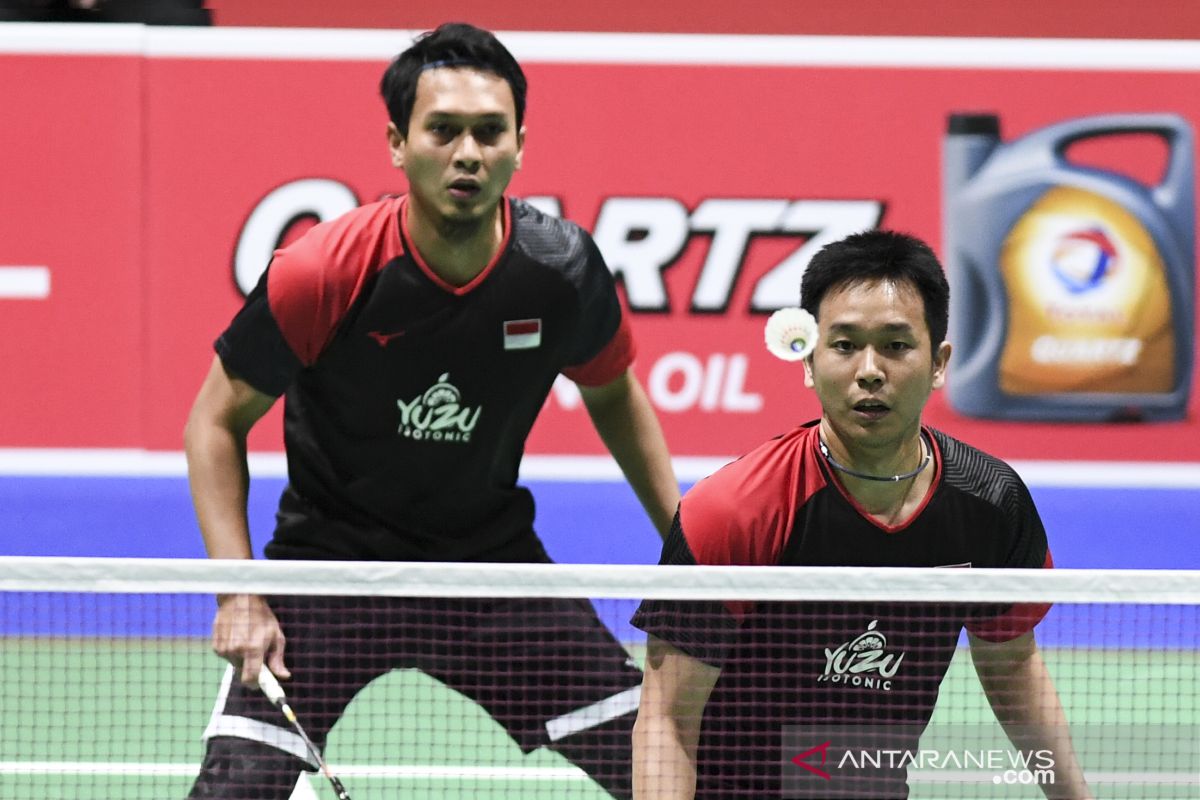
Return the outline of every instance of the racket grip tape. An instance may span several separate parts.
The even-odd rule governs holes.
[[[283,689],[274,675],[264,663],[259,670],[258,681],[260,689],[270,702],[275,705],[279,705],[285,701],[286,697]]]

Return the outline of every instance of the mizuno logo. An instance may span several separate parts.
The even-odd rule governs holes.
[[[382,347],[386,347],[390,341],[405,334],[405,330],[400,330],[392,333],[386,333],[379,331],[370,331],[367,335],[373,339]]]

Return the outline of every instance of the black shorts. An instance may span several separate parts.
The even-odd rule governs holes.
[[[289,700],[311,737],[320,746],[355,694],[373,679],[395,669],[416,668],[480,703],[526,752],[597,727],[637,709],[642,673],[585,600],[559,599],[334,598],[305,596],[268,598],[286,636],[285,661],[293,676],[283,684]],[[264,742],[311,762],[303,743],[259,691],[247,689],[229,669],[204,738],[232,736]]]

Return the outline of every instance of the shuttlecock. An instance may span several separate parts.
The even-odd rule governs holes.
[[[786,361],[801,361],[810,355],[815,345],[818,333],[816,320],[808,311],[794,306],[775,311],[768,319],[765,328],[765,342],[768,350],[777,357]]]

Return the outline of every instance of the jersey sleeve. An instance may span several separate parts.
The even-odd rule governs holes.
[[[642,602],[632,618],[634,626],[670,644],[690,656],[714,666],[720,666],[736,635],[737,621],[726,605],[716,600],[688,601],[649,599]],[[680,516],[678,512],[663,546],[660,565],[697,565],[696,560],[681,527]]]
[[[785,546],[794,526],[799,508],[825,486],[823,474],[815,461],[817,428],[805,426],[774,438],[697,483],[684,497],[680,505],[681,526],[698,564],[737,566],[773,566],[779,564]]]
[[[275,251],[271,263],[226,331],[218,339],[214,346],[227,368],[258,390],[277,397],[284,392],[301,368],[312,365],[328,345],[345,315],[381,267],[402,251],[395,215],[399,200],[389,199],[362,208],[314,227],[292,245]]]
[[[579,266],[582,272],[579,284],[580,311],[568,366],[562,370],[563,374],[577,383],[587,386],[599,386],[610,382],[620,376],[631,365],[636,351],[631,331],[626,317],[622,311],[612,276],[598,248],[589,235],[581,231],[583,243]]]
[[[662,553],[661,564],[732,566],[777,566],[795,519],[798,503],[821,487],[820,472],[811,467],[806,441],[816,432],[799,429],[769,442],[699,482],[684,496]],[[647,601],[639,609],[632,624],[695,657],[719,667],[742,621],[754,604],[746,601]]]
[[[287,341],[272,311],[268,296],[269,268],[246,299],[243,306],[226,329],[214,343],[214,349],[228,370],[261,392],[277,398],[285,392],[303,365]]]
[[[1005,518],[1011,537],[1011,543],[1006,560],[1000,566],[1010,568],[1053,569],[1053,560],[1050,552],[1044,527],[1028,489],[1015,473],[1011,473],[1011,482],[1001,500]],[[974,635],[987,641],[998,642],[1008,641],[1031,631],[1049,611],[1051,603],[1017,603],[997,613],[981,614],[968,621],[966,628]]]

